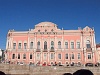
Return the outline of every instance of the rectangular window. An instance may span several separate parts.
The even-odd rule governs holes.
[[[16,43],[13,43],[13,49],[16,49]]]
[[[74,42],[71,42],[71,49],[74,49]]]
[[[77,42],[77,49],[80,49],[80,42]]]
[[[54,53],[51,53],[51,59],[54,59]]]
[[[74,59],[74,54],[72,54],[72,59]]]
[[[61,59],[61,54],[58,54],[58,59]]]
[[[65,58],[68,59],[68,54],[66,54]]]
[[[20,59],[20,54],[18,54],[18,59]]]
[[[91,59],[91,53],[88,53],[88,59]]]
[[[24,43],[24,49],[28,48],[27,47],[27,43]]]
[[[51,50],[54,50],[54,43],[55,42],[51,41]]]
[[[65,49],[68,49],[68,42],[65,42]]]
[[[33,42],[30,42],[30,49],[33,49]]]
[[[26,54],[23,54],[23,59],[26,59]]]
[[[86,44],[87,48],[91,48],[90,44]]]
[[[45,54],[44,52],[44,60],[46,60],[47,56],[46,52]]]
[[[37,49],[40,49],[40,42],[38,40],[37,45]]]
[[[78,53],[78,59],[80,59],[80,53]]]
[[[21,43],[18,44],[18,49],[21,49]]]
[[[37,53],[37,60],[40,60],[40,53]]]
[[[12,57],[12,59],[15,59],[15,54],[13,54]]]

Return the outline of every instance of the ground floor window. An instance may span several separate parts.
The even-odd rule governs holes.
[[[91,59],[91,53],[88,53],[88,59]]]

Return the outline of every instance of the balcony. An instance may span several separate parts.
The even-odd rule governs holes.
[[[36,49],[36,52],[40,52],[40,49]]]
[[[50,52],[55,52],[55,50],[54,49],[50,49]]]
[[[87,53],[88,52],[91,52],[92,50],[92,48],[86,48]]]
[[[48,50],[46,49],[44,49],[43,52],[48,52]]]

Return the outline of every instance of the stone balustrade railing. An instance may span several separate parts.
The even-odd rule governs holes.
[[[82,69],[82,68],[91,70],[94,74],[95,75],[100,75],[100,67],[71,67],[57,66],[36,66],[22,65],[8,64],[0,64],[0,71],[2,71],[6,73],[6,74],[17,75],[63,75],[63,74],[68,72],[71,73],[75,72],[77,70]]]

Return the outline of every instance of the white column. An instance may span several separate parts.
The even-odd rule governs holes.
[[[34,52],[34,65],[36,61],[36,59],[35,61],[36,57],[36,52]]]
[[[95,62],[95,58],[94,60],[95,56],[93,51],[92,55],[93,53],[92,60],[93,58],[92,62],[94,63]]]
[[[55,50],[57,50],[57,44],[58,46],[57,38],[55,35],[54,47]]]
[[[93,34],[91,34],[91,37],[92,41],[91,39],[92,43],[92,49],[94,45],[94,43],[93,45],[94,39],[93,38]]]
[[[94,37],[94,46],[96,46],[95,43],[96,43],[95,40],[95,33],[93,37]]]
[[[35,37],[35,44],[34,48],[36,49],[37,47],[36,36]]]
[[[56,60],[56,51],[55,53],[55,62]]]
[[[48,51],[48,62],[51,62],[49,61],[50,57],[50,53]]]
[[[81,41],[80,45],[81,43],[80,47],[83,51],[83,45],[84,47],[83,42],[83,36],[81,34],[81,39],[80,43]]]
[[[86,57],[87,59],[86,51],[85,53],[85,64],[86,62]]]
[[[28,46],[28,51],[30,48],[30,44],[29,33],[28,35],[28,42],[27,40]]]
[[[41,43],[41,50],[45,49],[43,48],[44,46],[43,36],[40,43]]]
[[[62,38],[61,47],[63,51],[64,49],[64,43],[63,36],[62,34]]]
[[[11,36],[10,43],[10,49],[13,49],[13,38]]]
[[[7,50],[8,48],[8,39],[7,37],[6,48]]]
[[[40,63],[43,62],[43,58],[42,60],[43,56],[42,51],[40,54],[40,61],[41,59]]]

